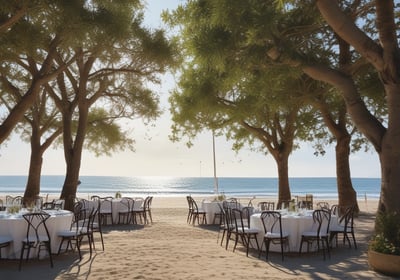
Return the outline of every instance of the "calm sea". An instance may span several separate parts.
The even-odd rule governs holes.
[[[128,177],[106,176],[80,176],[81,183],[78,188],[78,195],[87,196],[95,194],[104,195],[113,195],[118,191],[127,196],[140,196],[151,195],[156,197],[167,196],[184,196],[188,195],[199,196],[210,196],[214,194],[214,178],[210,177]],[[218,178],[218,191],[228,196],[271,196],[276,197],[278,193],[278,182],[277,178],[261,178],[226,177],[222,178]],[[337,198],[337,191],[336,178],[320,177],[313,178],[290,178],[290,186],[292,195],[301,195],[310,193],[319,198]],[[352,181],[359,198],[363,198],[366,196],[370,198],[379,198],[380,190],[380,178],[353,178]],[[27,176],[0,176],[0,195],[10,194],[15,195],[24,193]],[[64,176],[42,176],[41,183],[41,195],[59,195],[63,186]]]

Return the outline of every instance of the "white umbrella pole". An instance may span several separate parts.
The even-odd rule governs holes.
[[[216,162],[215,145],[215,141],[214,130],[212,134],[213,146],[213,157],[214,173],[214,193],[217,194],[218,194],[219,190],[218,192],[218,181],[216,173]]]

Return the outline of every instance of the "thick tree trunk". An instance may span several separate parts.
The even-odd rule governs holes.
[[[347,134],[344,136],[337,138],[336,153],[336,170],[338,193],[338,202],[339,206],[349,206],[356,205],[356,209],[358,213],[357,195],[352,185],[350,170],[349,161],[350,148],[349,145],[352,138]]]
[[[72,156],[69,163],[67,163],[67,170],[65,179],[63,187],[60,198],[65,200],[65,203],[64,208],[68,210],[73,210],[74,201],[76,197],[77,188],[78,186],[80,166],[81,157],[80,155],[76,157]]]
[[[24,197],[24,203],[29,204],[33,203],[38,195],[39,197],[40,189],[40,185],[42,165],[43,160],[42,157],[42,153],[40,147],[40,143],[39,146],[31,144],[32,149],[31,152],[29,172],[27,183],[25,190]]]
[[[65,209],[72,211],[76,195],[79,179],[80,168],[84,141],[86,132],[89,104],[82,98],[79,105],[79,115],[78,126],[75,138],[73,142],[72,125],[72,112],[63,115],[64,135],[64,153],[66,161],[66,176],[60,198],[65,200]]]
[[[288,167],[288,161],[289,155],[284,153],[280,153],[278,157],[275,158],[277,164],[278,174],[279,189],[278,192],[278,204],[279,206],[282,201],[286,201],[291,200],[291,193],[289,184]]]
[[[395,213],[393,212],[400,213],[400,205],[399,201],[400,197],[400,158],[399,149],[398,143],[393,145],[393,141],[389,140],[387,143],[385,138],[382,146],[382,150],[379,154],[381,169],[382,176],[381,181],[381,192],[378,210],[383,213]]]

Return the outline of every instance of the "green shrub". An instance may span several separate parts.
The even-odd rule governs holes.
[[[400,255],[400,216],[396,213],[381,213],[377,215],[376,224],[376,234],[371,241],[369,245],[369,248],[374,251],[386,254]]]

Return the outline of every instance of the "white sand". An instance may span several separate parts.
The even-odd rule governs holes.
[[[0,279],[299,279],[392,279],[381,275],[369,269],[367,262],[367,243],[373,229],[377,200],[359,202],[361,212],[356,221],[356,237],[359,246],[357,250],[341,244],[331,252],[331,258],[324,261],[321,253],[304,254],[300,257],[296,254],[287,254],[283,263],[278,253],[271,253],[269,263],[264,258],[258,259],[258,252],[251,250],[248,258],[242,246],[238,246],[236,251],[232,252],[233,244],[226,250],[217,243],[218,228],[214,226],[194,226],[186,224],[187,208],[186,199],[182,197],[178,198],[162,198],[154,197],[152,209],[154,223],[146,226],[136,225],[124,225],[108,226],[104,228],[105,252],[101,251],[101,244],[97,242],[97,250],[89,260],[88,246],[83,244],[84,259],[79,261],[78,254],[72,252],[54,257],[55,268],[50,268],[48,260],[32,260],[23,265],[22,271],[18,272],[18,261],[12,260],[4,260],[0,262]],[[242,198],[241,202],[246,204],[248,200]],[[198,201],[202,201],[200,197],[194,197]]]

